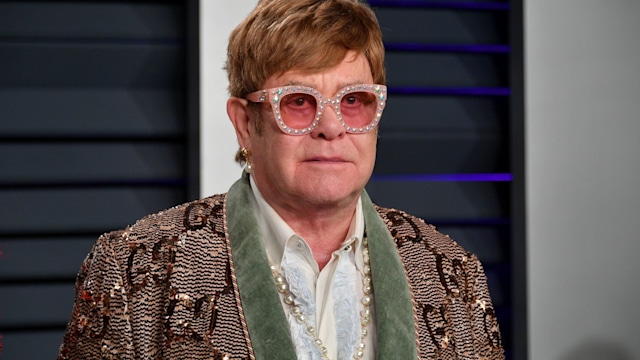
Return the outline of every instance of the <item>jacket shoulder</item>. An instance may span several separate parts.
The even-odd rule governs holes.
[[[101,237],[101,241],[106,241],[115,249],[134,246],[154,246],[159,240],[170,241],[176,241],[185,234],[199,231],[211,226],[211,220],[222,213],[226,194],[218,194],[213,196],[181,204],[143,217],[125,228],[106,233]]]
[[[375,209],[387,226],[396,244],[399,249],[407,245],[416,245],[421,244],[426,251],[441,253],[448,258],[457,258],[461,259],[475,256],[469,252],[447,235],[443,234],[437,230],[435,226],[427,223],[422,219],[416,216],[407,213],[401,210],[374,205]]]

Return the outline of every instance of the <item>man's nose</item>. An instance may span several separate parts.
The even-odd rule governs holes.
[[[332,104],[326,103],[324,107],[318,124],[314,130],[310,133],[314,137],[323,138],[330,140],[337,138],[343,135],[346,131],[341,122],[336,109]]]

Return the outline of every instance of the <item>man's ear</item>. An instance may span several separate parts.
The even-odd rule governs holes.
[[[244,148],[251,149],[251,145],[250,134],[253,130],[250,124],[250,112],[248,106],[248,100],[236,97],[230,97],[227,101],[227,113],[234,127],[239,145]]]

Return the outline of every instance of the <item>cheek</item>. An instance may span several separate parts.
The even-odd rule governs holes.
[[[372,133],[368,134],[362,135],[367,137],[361,141],[360,147],[362,154],[360,155],[366,158],[375,160],[376,155],[377,135],[376,133]]]
[[[272,134],[265,134],[259,141],[258,147],[260,152],[260,158],[271,167],[275,166],[281,168],[289,166],[296,158],[300,146],[298,137],[271,133]]]

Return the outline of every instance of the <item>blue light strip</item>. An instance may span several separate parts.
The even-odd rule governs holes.
[[[378,181],[405,182],[509,182],[513,181],[513,175],[510,173],[473,173],[471,174],[417,174],[395,175],[382,175],[374,174],[371,180]]]
[[[474,10],[509,10],[509,3],[481,2],[453,2],[431,1],[407,0],[369,0],[368,2],[371,7],[402,7],[425,8],[461,9]]]
[[[431,44],[409,43],[385,43],[385,49],[389,51],[427,52],[474,53],[487,53],[508,54],[511,50],[510,46],[506,45],[470,45],[462,44],[458,45],[454,44]]]
[[[391,94],[418,95],[456,95],[479,96],[510,96],[511,92],[510,88],[492,87],[494,88],[456,88],[434,87],[388,87],[388,92]]]

